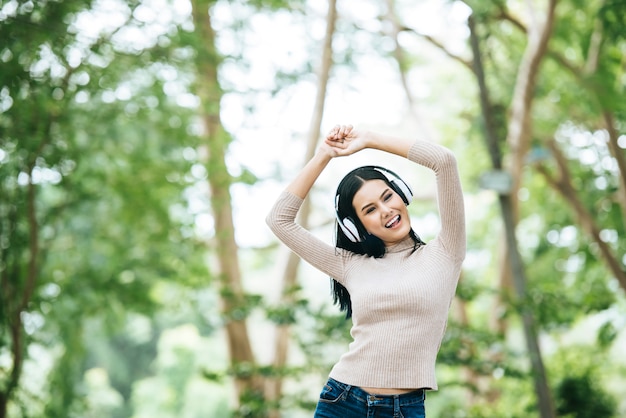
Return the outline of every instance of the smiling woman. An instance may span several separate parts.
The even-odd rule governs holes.
[[[280,196],[267,218],[267,223],[278,237],[299,256],[332,278],[335,302],[352,317],[352,344],[332,369],[327,383],[321,392],[315,416],[328,418],[350,416],[366,416],[419,418],[425,416],[425,390],[436,390],[435,361],[445,331],[449,306],[454,295],[466,249],[464,205],[455,156],[444,147],[423,141],[416,141],[370,132],[359,132],[349,125],[334,127],[314,156]],[[408,185],[391,170],[376,166],[359,167],[347,174],[339,184],[335,199],[335,210],[337,219],[336,246],[328,245],[294,222],[299,209],[314,183],[332,159],[353,154],[367,148],[382,151],[404,157],[435,172],[440,216],[442,227],[438,236],[426,245],[411,228],[407,207],[412,201],[412,192]]]

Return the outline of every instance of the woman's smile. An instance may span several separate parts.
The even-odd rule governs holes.
[[[397,227],[400,222],[401,218],[400,215],[396,215],[388,222],[385,225],[386,228],[393,228]]]

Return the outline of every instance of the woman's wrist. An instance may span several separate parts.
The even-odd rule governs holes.
[[[317,161],[318,162],[323,164],[327,164],[332,160],[333,156],[331,152],[327,147],[321,146],[317,149],[317,150],[312,159]]]
[[[369,130],[365,131],[364,131],[362,135],[363,139],[364,148],[375,149],[379,149],[378,138],[379,140],[378,135],[376,132]]]

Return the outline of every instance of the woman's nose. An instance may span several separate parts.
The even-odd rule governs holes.
[[[385,204],[381,204],[381,205],[380,209],[382,214],[386,217],[390,215],[391,211],[391,208]]]

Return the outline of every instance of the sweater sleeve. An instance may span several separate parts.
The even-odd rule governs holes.
[[[440,217],[441,229],[437,238],[446,250],[454,260],[464,260],[466,252],[466,236],[464,202],[456,158],[452,152],[446,148],[437,144],[423,141],[416,141],[408,152],[408,159],[433,170],[436,176],[437,194],[437,200]]]
[[[267,224],[275,235],[289,248],[301,258],[319,270],[341,282],[344,276],[345,264],[348,257],[346,252],[324,242],[295,222],[295,218],[303,202],[300,198],[284,190],[265,219]]]

